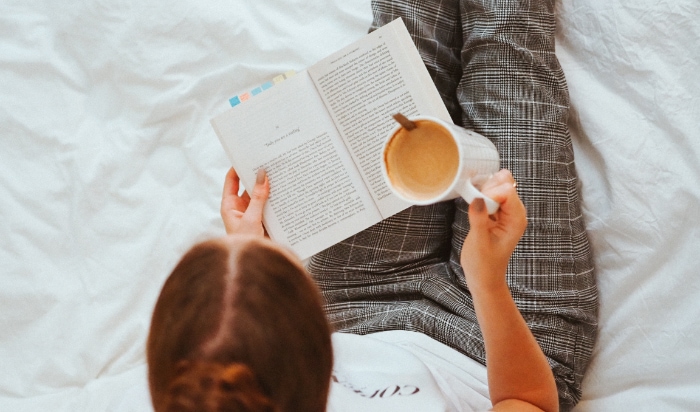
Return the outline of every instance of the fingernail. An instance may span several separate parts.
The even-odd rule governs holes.
[[[256,184],[263,184],[265,181],[266,173],[264,169],[259,169],[257,173],[256,182]]]
[[[471,206],[475,208],[474,209],[475,211],[480,213],[484,211],[485,209],[485,203],[483,198],[477,198],[472,201],[472,202]]]

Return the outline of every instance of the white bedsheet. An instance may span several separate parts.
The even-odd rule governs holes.
[[[0,209],[0,411],[149,411],[143,351],[152,309],[163,280],[184,251],[196,240],[224,233],[217,209],[227,161],[208,120],[226,108],[228,98],[290,69],[300,70],[365,33],[371,20],[369,0],[214,1],[208,2],[109,1],[63,2],[4,0],[0,5]],[[700,118],[700,4],[695,0],[571,0],[561,3],[557,52],[567,75],[573,106],[572,126],[586,218],[594,251],[601,295],[600,334],[578,411],[635,410],[700,410],[700,277],[697,270],[700,251],[699,124]]]
[[[700,3],[694,0],[672,1],[635,1],[575,0],[562,3],[558,54],[568,79],[575,116],[572,125],[588,230],[594,251],[600,292],[600,331],[592,364],[585,379],[583,401],[576,409],[583,411],[687,411],[700,410],[700,293],[700,136],[700,47]]]

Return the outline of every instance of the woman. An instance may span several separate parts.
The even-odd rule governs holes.
[[[565,80],[554,54],[554,1],[397,1],[373,0],[375,28],[400,16],[405,22],[456,124],[471,128],[493,140],[499,151],[503,165],[518,180],[517,193],[510,173],[501,171],[482,191],[504,203],[493,221],[487,217],[478,200],[468,207],[462,199],[424,207],[412,207],[320,253],[311,260],[308,269],[321,292],[326,313],[334,330],[372,336],[397,330],[414,331],[488,367],[488,392],[496,410],[514,404],[546,410],[572,408],[580,397],[580,383],[592,350],[596,329],[597,292],[578,197],[572,149],[567,127],[568,97]],[[156,328],[174,307],[155,310],[149,346],[149,365],[160,368],[164,355],[169,361],[163,373],[149,372],[155,408],[162,411],[161,400],[173,398],[172,379],[199,375],[186,365],[173,373],[180,359],[208,359],[210,336],[221,336],[214,325],[186,350],[162,350],[167,328]],[[250,200],[236,197],[237,177],[230,171],[222,203],[222,214],[228,233],[264,233],[259,221],[267,189],[264,176],[254,190]],[[294,410],[262,376],[270,369],[252,370],[257,389],[282,410]],[[233,260],[221,273],[241,273]],[[261,240],[257,245],[284,253]],[[229,245],[226,260],[238,253]],[[249,360],[238,360],[232,364],[244,364],[251,368]],[[288,309],[288,316],[307,317]],[[527,229],[519,242],[525,223],[527,209]],[[199,386],[212,385],[210,378]],[[293,351],[280,351],[293,358]],[[301,273],[294,278],[306,279]]]
[[[329,326],[325,319],[318,290],[296,256],[263,237],[262,208],[270,190],[263,173],[252,193],[252,198],[238,197],[238,178],[232,168],[227,176],[222,203],[222,215],[229,236],[196,245],[186,254],[165,283],[154,312],[148,344],[149,382],[156,411],[217,410],[321,411],[325,409],[331,378],[332,353]],[[508,261],[526,226],[525,209],[515,190],[514,180],[506,169],[494,176],[484,188],[484,193],[500,203],[502,207],[490,217],[481,198],[471,204],[469,214],[472,227],[465,241],[461,258],[467,283],[474,297],[476,312],[486,345],[490,396],[496,410],[558,410],[556,385],[548,363],[511,297],[505,278]]]

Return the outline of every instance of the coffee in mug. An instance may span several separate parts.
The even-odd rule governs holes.
[[[486,197],[474,186],[475,182],[482,181],[499,170],[499,157],[495,146],[484,136],[433,117],[415,117],[410,120],[416,126],[410,130],[400,125],[391,131],[384,146],[382,164],[382,170],[385,180],[393,192],[399,197],[411,203],[421,205],[429,204],[462,196],[468,203],[477,198],[484,198],[489,213],[494,213],[498,208],[498,203]]]

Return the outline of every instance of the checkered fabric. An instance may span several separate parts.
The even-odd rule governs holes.
[[[566,81],[554,53],[554,0],[373,0],[374,29],[401,16],[455,122],[489,137],[499,150],[502,167],[510,169],[518,183],[518,191],[528,211],[528,227],[511,260],[507,274],[512,295],[554,370],[563,411],[572,408],[580,398],[582,377],[589,360],[596,335],[597,293],[590,252],[580,208],[572,146],[567,125],[569,102]],[[424,207],[412,207],[312,257],[309,268],[324,295],[328,317],[337,330],[361,334],[398,329],[422,332],[485,364],[483,340],[459,260],[461,246],[469,229],[466,203],[461,199]]]

